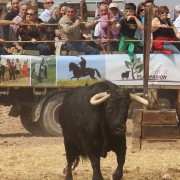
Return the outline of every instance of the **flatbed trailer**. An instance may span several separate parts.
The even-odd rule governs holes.
[[[0,104],[12,107],[8,115],[16,117],[20,116],[22,124],[28,131],[34,135],[43,135],[58,136],[62,134],[61,128],[58,122],[58,113],[62,103],[65,93],[71,89],[80,86],[85,86],[99,81],[108,80],[123,88],[125,88],[132,92],[143,92],[146,97],[150,101],[148,110],[175,109],[177,100],[180,96],[179,90],[180,88],[180,79],[179,75],[180,63],[179,61],[180,57],[178,54],[169,56],[156,52],[149,54],[149,50],[150,40],[147,39],[144,54],[136,54],[133,63],[127,54],[122,54],[118,52],[109,52],[108,54],[92,55],[85,55],[81,52],[67,52],[63,53],[59,56],[52,55],[50,56],[39,56],[37,52],[34,51],[28,52],[32,55],[28,55],[27,51],[25,51],[21,54],[5,55],[1,55],[0,82]],[[7,68],[7,63],[9,60],[15,64],[18,58],[21,68],[20,76],[18,76]],[[143,107],[137,104],[132,104],[130,108],[130,118],[132,118],[133,110],[138,108],[142,109]],[[82,56],[85,60],[87,69],[83,70],[79,65]],[[147,62],[143,59],[148,59],[148,66],[149,70],[147,72],[147,67],[144,62]],[[126,1],[118,1],[123,3]]]
[[[40,56],[18,55],[1,55],[1,67],[6,65],[8,59],[15,62],[18,58],[22,68],[21,75],[22,76],[9,79],[10,73],[8,68],[5,68],[4,77],[4,82],[1,75],[0,92],[0,104],[5,105],[12,106],[9,115],[16,117],[20,115],[21,122],[26,129],[33,134],[41,134],[43,133],[54,136],[62,134],[58,122],[58,111],[61,105],[65,93],[71,89],[80,86],[85,86],[99,81],[108,80],[123,88],[125,88],[132,92],[143,92],[143,54],[136,54],[136,58],[134,62],[131,62],[127,54],[102,54],[100,55],[90,55],[68,56]],[[180,70],[180,55],[167,56],[162,54],[151,54],[150,59],[149,83],[148,87],[149,91],[149,100],[150,102],[149,109],[175,109],[175,103],[179,93],[180,85],[179,68]],[[86,68],[85,72],[78,66],[82,56],[86,60]],[[23,75],[23,65],[28,64],[27,72]],[[78,70],[78,75],[74,73],[74,67],[69,67],[73,64]],[[131,114],[136,107],[138,106],[133,104],[131,110]]]

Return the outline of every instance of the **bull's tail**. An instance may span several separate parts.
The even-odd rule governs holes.
[[[98,70],[96,69],[94,69],[98,77],[101,78],[101,76]]]
[[[72,166],[72,170],[73,170],[78,166],[80,159],[78,155],[75,160],[75,161]]]

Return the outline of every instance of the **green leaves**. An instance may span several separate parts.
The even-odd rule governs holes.
[[[133,64],[132,62],[126,61],[125,60],[125,64],[128,69],[130,69]]]
[[[135,69],[137,72],[138,73],[142,72],[143,70],[143,66],[144,68],[143,64],[141,64],[137,66],[136,65]]]
[[[144,67],[143,63],[141,63],[141,58],[138,58],[133,61],[135,62],[133,62],[126,60],[125,62],[125,66],[130,70],[131,70],[133,80],[134,78],[135,80],[134,74],[139,73],[141,73],[143,71]]]

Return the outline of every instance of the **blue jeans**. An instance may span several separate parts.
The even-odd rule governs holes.
[[[23,45],[23,49],[30,50],[38,50],[41,56],[42,55],[50,55],[50,49],[49,48],[46,44],[40,43],[36,44],[25,44]]]
[[[4,47],[0,47],[0,55],[8,55],[12,53],[8,53],[6,49]]]
[[[64,49],[69,51],[72,50],[77,51],[81,51],[85,52],[86,55],[100,54],[99,50],[92,47],[84,42],[68,42],[63,45]]]
[[[173,54],[180,54],[180,52],[177,48],[177,47],[172,44],[168,42],[164,42],[163,47],[165,49],[172,51]]]

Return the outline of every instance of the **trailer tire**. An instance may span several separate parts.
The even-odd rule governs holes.
[[[60,136],[62,135],[62,131],[61,127],[59,123],[59,111],[63,101],[63,98],[65,94],[65,93],[60,92],[62,93],[57,93],[54,95],[50,96],[44,104],[41,113],[40,123],[42,128],[47,134],[47,135],[54,136]]]
[[[32,108],[25,106],[23,106],[20,113],[20,119],[22,124],[25,129],[33,135],[38,136],[44,136],[45,134],[42,129],[39,123],[40,122],[33,122],[31,116],[32,118],[31,112],[32,114]]]

